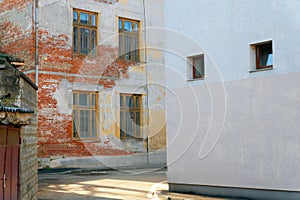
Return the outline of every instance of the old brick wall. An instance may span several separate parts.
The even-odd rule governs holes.
[[[142,27],[144,18],[142,1],[137,0],[131,1],[103,1],[89,0],[83,3],[64,1],[56,1],[44,0],[39,2],[39,69],[38,112],[38,154],[40,158],[100,155],[123,155],[135,153],[136,146],[124,148],[127,144],[119,139],[118,121],[111,113],[112,94],[117,86],[121,88],[117,93],[127,93],[134,92],[134,89],[145,85],[145,66],[141,63],[135,63],[117,59],[118,55],[117,16],[125,17],[140,20]],[[1,43],[0,51],[4,51],[21,58],[25,59],[26,67],[21,68],[33,81],[35,75],[34,71],[35,39],[34,26],[34,14],[33,1],[22,0],[22,6],[7,6],[13,1],[3,1],[1,5],[6,5],[7,14],[0,17],[0,24],[1,28],[0,34],[4,39]],[[72,137],[72,90],[99,91],[99,99],[106,98],[109,105],[103,109],[104,113],[99,115],[99,137],[94,140],[83,141]],[[97,56],[74,55],[72,49],[72,23],[72,7],[99,13]],[[165,127],[163,127],[152,141],[151,149],[165,148]],[[149,23],[153,24],[163,17],[154,15],[153,19],[149,19]],[[148,8],[156,11],[163,8],[154,3]],[[162,92],[158,91],[151,94],[164,98]],[[156,69],[151,77],[162,73]],[[158,119],[164,121],[164,115],[160,114]],[[141,42],[144,37],[141,30]],[[139,93],[145,95],[145,89]],[[144,52],[141,50],[142,62]],[[157,103],[164,103],[160,99]],[[22,17],[21,22],[16,21]],[[145,113],[144,120],[148,117]],[[155,13],[160,15],[163,13]]]
[[[33,15],[34,11],[33,4],[33,0],[4,0],[0,2],[0,39],[0,51],[5,52],[13,56],[24,59],[26,63],[26,67],[22,67],[23,71],[25,68],[26,70],[33,69],[34,65],[34,50],[35,52],[34,43],[34,38]]]

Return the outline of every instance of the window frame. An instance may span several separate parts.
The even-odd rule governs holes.
[[[94,55],[97,53],[98,37],[98,13],[96,12],[88,11],[75,8],[73,8],[72,15],[73,26],[72,35],[73,39],[72,48],[72,53],[76,55],[87,55],[91,54]],[[81,37],[80,30],[83,28],[90,30],[89,36],[90,40],[90,48],[87,53],[85,53],[81,52]],[[89,18],[90,24],[86,24],[80,23],[80,14],[83,13],[88,14]],[[75,43],[75,34],[74,30],[76,26],[77,28],[77,52],[75,52],[74,41]],[[93,48],[92,31],[94,31],[96,32],[95,41],[94,47]],[[92,25],[92,16],[95,15],[95,25]],[[74,13],[77,12],[77,21],[74,21]]]
[[[131,94],[121,93],[120,96],[120,115],[119,113],[120,118],[119,133],[119,137],[121,140],[132,139],[142,139],[142,114],[142,100],[143,98],[141,94]],[[121,112],[125,113],[129,112],[129,113],[133,112],[134,113],[133,120],[134,126],[133,134],[134,135],[130,136],[126,133],[126,131],[122,130],[122,124],[125,124],[126,126],[126,113],[123,117],[122,119],[121,115]],[[126,104],[126,97],[132,97],[133,99],[133,107],[127,107]],[[139,125],[136,124],[136,114],[138,111],[140,115],[139,118]],[[138,106],[136,105],[137,99],[136,101],[137,97],[139,100],[139,104]],[[139,129],[139,136],[137,133],[137,126]],[[123,98],[123,107],[121,103],[121,102]],[[124,133],[121,132],[124,131]]]
[[[203,53],[199,54],[190,56],[187,57],[187,64],[186,71],[187,81],[188,81],[205,80],[205,54]],[[203,70],[200,69],[200,76],[195,75],[197,74],[196,59],[201,59],[202,64],[203,68]],[[201,73],[202,72],[204,73]]]
[[[98,126],[99,122],[98,117],[98,92],[80,91],[73,91],[72,96],[72,106],[73,104],[72,111],[72,138],[76,139],[85,140],[94,139],[98,139]],[[88,133],[89,137],[81,137],[80,132],[80,127],[81,123],[80,118],[80,111],[89,111],[90,113],[91,121],[90,119],[89,125],[91,128],[90,132]],[[80,94],[85,94],[89,95],[89,106],[80,105]],[[93,128],[92,126],[93,122],[92,118],[93,116],[92,111],[96,112],[95,113],[95,135],[93,138]],[[74,104],[74,95],[77,94],[77,100],[78,104]],[[75,118],[75,114],[74,111],[77,111],[77,121],[74,122]],[[93,95],[95,95],[95,105],[93,105]],[[76,125],[77,128],[74,127],[75,123]]]
[[[118,33],[119,35],[118,40],[119,58],[123,60],[130,61],[139,62],[140,60],[140,24],[141,24],[140,20],[126,18],[122,17],[118,17]],[[124,43],[125,40],[120,41],[120,37],[126,36],[127,35],[131,36],[135,39],[137,39],[137,43],[136,45],[133,41],[133,46],[137,46],[137,49],[131,50],[129,52],[125,52],[126,50],[126,46]],[[125,31],[124,24],[125,21],[131,22],[133,24],[131,25],[132,31]],[[135,29],[134,24],[137,23],[137,29],[138,30],[134,31]],[[128,59],[126,59],[126,54],[129,54],[130,58]],[[120,21],[122,21],[122,29],[120,29]],[[135,54],[135,50],[137,55],[133,55],[131,54]],[[123,45],[119,45],[122,43],[123,43]]]
[[[201,55],[194,56],[192,57],[192,61],[193,75],[193,79],[204,79],[205,77],[205,67],[204,54],[199,54]],[[203,64],[203,74],[200,73],[202,72],[199,72],[200,76],[198,76],[196,75],[197,71],[197,68],[195,63],[196,61],[196,59],[201,59],[201,61]]]
[[[261,61],[263,56],[262,53],[262,48],[266,48],[266,47],[270,48],[271,46],[272,56],[273,57],[273,46],[272,41],[267,41],[269,42],[266,42],[255,45],[255,50],[256,64],[256,68],[257,70],[264,69],[273,68],[273,58],[272,59],[272,64],[270,65],[261,65]]]

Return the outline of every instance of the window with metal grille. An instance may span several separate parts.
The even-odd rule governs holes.
[[[97,93],[89,92],[73,92],[73,137],[78,138],[87,139],[92,138],[96,138],[97,136]]]
[[[94,56],[96,52],[97,42],[97,20],[98,16],[97,13],[90,12],[76,9],[73,9],[73,51],[74,53],[83,54],[87,54],[92,53]]]
[[[138,22],[140,21],[123,18],[119,18],[119,57],[126,60],[131,61],[139,61],[139,29],[140,23]]]
[[[141,95],[125,94],[121,94],[120,97],[120,138],[123,139],[138,138],[142,138],[141,129],[141,113],[142,97]]]

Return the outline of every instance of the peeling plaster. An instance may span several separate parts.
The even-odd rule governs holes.
[[[40,28],[48,31],[50,35],[56,36],[61,34],[72,35],[72,23],[72,19],[71,8],[63,1],[47,0],[49,1],[41,1],[39,10]],[[68,42],[69,47],[73,46],[72,45],[72,41],[70,39]]]
[[[28,5],[26,8],[21,10],[22,11],[16,10],[11,11],[13,12],[9,12],[5,15],[7,15],[7,19],[13,23],[14,24],[18,26],[23,27],[25,31],[30,30],[31,30],[32,26],[32,24],[27,22],[32,21],[32,14],[31,16],[32,10],[32,5]]]
[[[67,89],[69,88],[69,83],[67,80],[63,79],[59,85],[58,91],[54,92],[53,97],[57,100],[57,104],[59,112],[70,115],[72,114],[72,107],[69,102],[71,102],[72,96],[72,91]]]

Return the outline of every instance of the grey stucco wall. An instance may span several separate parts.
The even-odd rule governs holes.
[[[33,199],[38,199],[37,193],[38,189],[38,166],[37,143],[37,124],[38,126],[37,117],[37,99],[36,88],[33,87],[32,84],[22,77],[20,78],[21,98],[20,97],[22,107],[34,111],[29,120],[30,124],[21,127],[21,134],[20,157],[19,170],[20,192],[20,199],[23,200]]]
[[[300,27],[295,25],[300,21],[300,16],[297,11],[300,7],[300,2],[292,0],[284,1],[243,1],[229,0],[225,1],[189,0],[184,2],[167,0],[165,9],[167,33],[166,40],[166,50],[170,53],[166,55],[167,83],[171,89],[167,96],[167,130],[168,146],[167,150],[168,172],[168,182],[172,183],[185,184],[251,188],[273,190],[300,191],[300,174],[297,169],[300,161],[299,151],[300,147],[299,142],[300,97],[299,86],[300,77],[299,38],[294,36],[300,34]],[[273,44],[273,70],[251,73],[251,44],[271,40]],[[205,62],[206,76],[205,80],[187,82],[187,56],[205,54]]]

